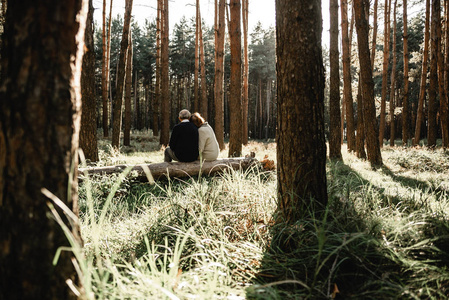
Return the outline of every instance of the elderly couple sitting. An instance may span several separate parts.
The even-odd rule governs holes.
[[[167,162],[175,161],[186,162],[191,162],[199,159],[209,161],[216,160],[220,152],[217,140],[213,130],[210,126],[199,113],[192,114],[187,110],[185,109],[180,111],[179,116],[180,123],[174,126],[170,139],[169,146],[165,149],[164,156],[164,161]]]

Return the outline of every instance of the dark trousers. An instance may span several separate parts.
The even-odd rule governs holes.
[[[164,162],[171,162],[172,160],[177,161],[179,161],[176,156],[173,150],[169,147],[167,147],[164,152]]]

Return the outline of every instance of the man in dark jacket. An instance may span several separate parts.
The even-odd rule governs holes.
[[[185,109],[180,111],[179,116],[180,123],[174,126],[170,139],[169,146],[165,149],[164,156],[164,162],[170,162],[173,160],[183,162],[191,162],[197,160],[199,155],[198,148],[199,139],[198,130],[197,126],[190,122],[189,119],[191,115],[188,110]]]

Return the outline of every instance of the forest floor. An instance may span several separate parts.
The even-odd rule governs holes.
[[[327,162],[327,173],[329,202],[323,217],[316,219],[314,212],[304,212],[303,218],[293,225],[275,224],[273,220],[276,213],[276,172],[257,167],[244,171],[232,171],[213,177],[198,176],[181,180],[159,181],[153,184],[134,181],[131,176],[116,175],[91,177],[80,184],[80,201],[82,232],[85,245],[78,257],[83,284],[89,298],[102,299],[446,299],[449,291],[449,152],[438,149],[390,147],[386,146],[381,150],[385,167],[373,171],[368,163],[348,153],[343,145],[343,162]],[[131,147],[122,147],[120,152],[112,150],[109,140],[100,140],[100,165],[154,163],[163,161],[163,152],[156,139],[147,133],[133,134]],[[243,149],[243,153],[255,152],[258,159],[276,160],[276,146],[274,142],[253,141]],[[226,157],[228,152],[224,151],[219,156]]]

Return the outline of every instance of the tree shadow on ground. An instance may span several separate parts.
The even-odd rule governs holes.
[[[437,249],[429,246],[437,244],[428,240],[434,234],[449,236],[448,226],[444,216],[436,217],[436,220],[429,220],[429,226],[423,226],[422,241],[411,240],[405,234],[402,241],[393,240],[388,234],[378,212],[383,209],[388,209],[392,202],[399,203],[405,199],[399,196],[389,197],[377,197],[384,192],[383,188],[374,185],[342,162],[331,163],[328,173],[329,201],[326,210],[321,212],[305,211],[301,219],[293,224],[278,223],[271,227],[271,239],[264,254],[259,271],[254,280],[254,285],[247,289],[247,299],[387,299],[412,298],[417,295],[426,297],[443,295],[448,292],[449,274],[442,282],[425,276],[442,276],[439,267],[447,265],[448,253],[443,251],[449,244],[448,238],[441,239]],[[402,177],[384,169],[397,183],[416,188],[427,188],[426,182]],[[407,263],[416,263],[427,267],[427,274],[421,274]],[[419,292],[419,280],[428,280],[428,290]],[[409,210],[420,210],[419,206]],[[438,261],[431,261],[439,257]]]

